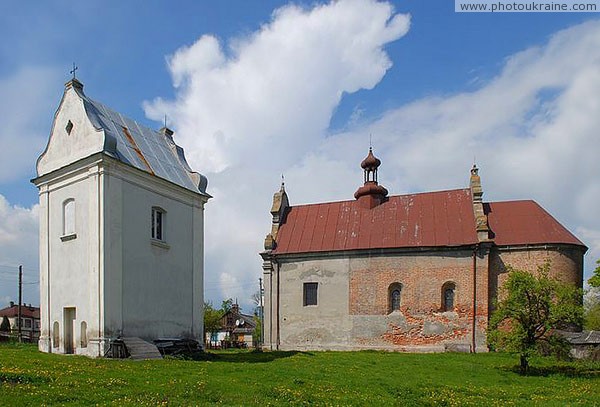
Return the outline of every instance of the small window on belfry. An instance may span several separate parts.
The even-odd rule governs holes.
[[[400,311],[401,304],[401,300],[402,284],[400,283],[394,283],[389,286],[388,293],[388,312]]]
[[[452,282],[448,282],[443,285],[442,290],[442,307],[443,311],[454,311],[455,295],[455,284]]]
[[[75,201],[72,197],[63,202],[63,236],[71,235],[75,233]]]
[[[151,235],[152,239],[163,241],[165,240],[165,236],[164,232],[165,228],[166,213],[163,209],[156,207],[152,207],[151,224]]]
[[[69,120],[65,128],[66,131],[68,135],[70,135],[72,131],[74,126],[72,122]]]

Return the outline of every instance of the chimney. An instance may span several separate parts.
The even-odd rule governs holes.
[[[159,131],[159,133],[165,136],[171,140],[172,142],[173,140],[173,134],[174,134],[173,130],[169,129],[168,127],[164,126]]]
[[[13,307],[15,305],[14,301],[10,301],[9,305],[10,303],[10,307]]]

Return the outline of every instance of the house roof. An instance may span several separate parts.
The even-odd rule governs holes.
[[[284,254],[371,249],[435,247],[458,247],[478,243],[472,200],[470,189],[453,190],[391,196],[383,203],[371,209],[360,206],[357,200],[293,206],[289,208],[285,219],[278,232],[274,254]],[[493,239],[497,245],[515,245],[549,243],[561,243],[585,246],[579,240],[534,201],[514,201],[489,203],[485,204]]]
[[[558,331],[561,335],[567,339],[571,344],[578,345],[596,345],[600,344],[600,331],[595,331],[590,331],[573,332],[563,331]]]
[[[371,209],[360,206],[357,200],[297,206],[290,207],[285,220],[278,231],[275,254],[334,251],[381,248],[453,246],[475,244],[477,240],[470,189],[451,190],[405,195],[390,196],[385,202]]]
[[[172,132],[159,132],[142,125],[127,117],[90,98],[82,92],[83,85],[73,87],[84,103],[85,109],[89,119],[96,128],[104,130],[106,138],[114,143],[106,142],[104,152],[131,166],[152,174],[192,191],[208,196],[206,192],[207,182],[206,177],[192,170],[189,166],[185,158],[183,149],[174,143],[171,136]]]
[[[488,223],[493,233],[491,237],[498,246],[511,245],[540,244],[549,244],[556,243],[586,246],[538,204],[530,199],[521,201],[493,202],[484,204],[484,209],[488,217]]]
[[[22,317],[29,318],[40,319],[40,308],[27,306],[22,306],[21,311]],[[10,306],[0,310],[0,318],[5,316],[9,318],[18,317],[18,305],[14,304],[16,305]]]

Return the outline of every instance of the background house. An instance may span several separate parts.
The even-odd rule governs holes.
[[[22,304],[21,311],[21,331],[23,340],[29,342],[34,342],[38,340],[40,335],[40,310],[38,307],[34,307],[30,304]],[[7,318],[10,324],[11,334],[13,336],[17,335],[18,331],[18,327],[17,323],[18,317],[18,305],[11,301],[8,307],[0,309],[0,321],[2,321],[5,316]]]
[[[166,128],[154,131],[114,111],[84,94],[81,82],[74,78],[66,84],[64,94],[54,118],[48,144],[37,163],[37,176],[32,182],[39,188],[40,210],[40,278],[41,332],[39,347],[42,351],[103,356],[113,337],[137,337],[147,340],[165,337],[203,338],[203,249],[204,205],[211,196],[206,193],[207,179],[189,168],[182,149],[174,143],[172,131]]]
[[[241,348],[247,348],[255,346],[254,339],[254,332],[256,328],[256,324],[255,317],[251,315],[241,313],[239,306],[236,302],[229,311],[225,312],[221,318],[221,326],[219,331],[212,334],[207,333],[207,341],[211,347],[222,348],[236,347]]]
[[[263,258],[265,290],[264,346],[271,349],[295,350],[328,349],[379,349],[417,351],[443,351],[448,349],[467,351],[486,351],[486,328],[498,290],[506,278],[508,265],[536,273],[538,266],[551,261],[551,275],[577,286],[582,287],[584,244],[534,201],[483,202],[481,181],[476,166],[471,169],[470,188],[392,196],[378,182],[378,169],[381,163],[370,151],[361,164],[364,173],[364,183],[354,194],[355,200],[291,206],[283,184],[273,198],[271,230],[265,240]]]

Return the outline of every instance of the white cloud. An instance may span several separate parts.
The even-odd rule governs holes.
[[[30,208],[24,208],[10,204],[2,194],[0,197],[0,307],[17,297],[17,271],[19,265],[23,265],[23,281],[29,283],[24,285],[24,302],[36,304],[39,302],[39,292],[37,284],[30,284],[39,280],[38,265],[38,237],[39,233],[38,208],[37,204]]]
[[[546,43],[506,58],[502,71],[473,91],[421,99],[387,112],[369,123],[365,118],[350,123],[347,132],[326,136],[330,119],[343,94],[374,87],[392,65],[384,49],[386,44],[401,37],[409,28],[409,18],[395,13],[389,4],[363,0],[337,2],[305,9],[290,5],[276,11],[270,22],[248,37],[235,39],[224,45],[212,36],[203,36],[195,44],[179,49],[168,61],[177,95],[174,101],[158,99],[144,105],[149,116],[160,120],[166,112],[177,126],[176,140],[185,147],[191,166],[208,174],[210,191],[215,197],[206,209],[206,280],[221,284],[220,292],[206,291],[218,305],[223,296],[237,297],[247,305],[261,271],[258,253],[270,225],[269,211],[272,194],[278,187],[279,174],[284,172],[292,204],[351,198],[362,179],[359,164],[366,153],[369,134],[373,134],[375,150],[383,162],[379,179],[393,194],[467,186],[470,165],[477,156],[487,200],[535,199],[592,247],[591,237],[600,232],[600,218],[593,216],[600,194],[600,160],[596,159],[600,144],[600,68],[600,22],[592,21],[557,33]],[[591,260],[589,255],[585,257],[588,274]]]
[[[46,68],[23,67],[9,76],[0,79],[0,111],[2,111],[2,130],[0,134],[0,183],[10,182],[34,175],[34,167],[37,157],[44,147],[50,130],[47,122],[48,112],[52,111],[54,87],[60,77],[54,69]]]
[[[480,166],[486,200],[534,199],[591,247],[586,257],[586,275],[590,275],[595,260],[600,256],[600,217],[596,216],[600,193],[600,161],[597,156],[600,149],[600,40],[600,21],[592,21],[557,33],[545,45],[529,49],[508,58],[502,71],[494,78],[475,91],[422,99],[385,113],[381,118],[361,128],[329,137],[290,174],[290,186],[296,181],[303,194],[310,194],[313,187],[301,181],[306,177],[315,177],[317,169],[353,160],[356,164],[364,148],[364,136],[370,133],[377,135],[374,148],[384,163],[379,173],[381,182],[393,193],[463,187],[467,185],[469,168],[475,155]],[[358,181],[356,176],[340,170],[333,179],[322,179],[319,188],[326,199],[339,198],[339,185],[351,190],[346,178]],[[351,198],[347,192],[343,197]]]
[[[166,112],[175,124],[177,141],[184,146],[192,167],[207,174],[210,180],[210,191],[215,197],[209,204],[206,214],[206,281],[222,281],[220,295],[238,297],[241,303],[248,303],[250,296],[257,288],[257,281],[261,271],[258,253],[262,248],[262,239],[269,225],[270,201],[282,171],[289,168],[317,145],[328,126],[332,114],[343,94],[374,87],[393,64],[382,47],[404,35],[409,27],[409,16],[394,13],[392,5],[368,0],[345,0],[305,9],[290,4],[273,12],[271,21],[246,38],[236,38],[223,45],[213,36],[205,35],[189,47],[182,47],[167,59],[177,94],[175,101],[166,101],[159,98],[145,105],[147,115],[159,121]],[[215,303],[220,303],[218,294],[214,294]]]
[[[409,17],[393,13],[391,5],[365,0],[338,1],[306,10],[296,6],[287,6],[274,11],[271,21],[249,37],[230,41],[225,50],[215,37],[206,35],[190,46],[179,49],[168,61],[174,84],[179,91],[176,101],[155,100],[145,104],[146,112],[153,119],[160,120],[166,112],[177,126],[179,141],[186,146],[191,160],[201,171],[220,171],[244,161],[248,157],[263,157],[266,148],[278,153],[268,158],[274,168],[279,168],[318,141],[343,93],[373,88],[392,65],[382,47],[405,34],[409,26]]]

